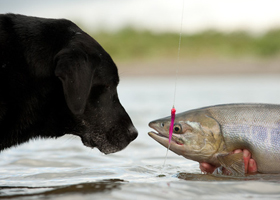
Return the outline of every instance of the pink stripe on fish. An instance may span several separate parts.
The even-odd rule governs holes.
[[[171,120],[169,132],[169,144],[171,141],[173,130],[174,123],[176,110],[173,105],[173,108],[171,110]]]

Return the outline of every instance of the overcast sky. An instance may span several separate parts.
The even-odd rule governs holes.
[[[195,32],[211,28],[223,31],[246,30],[255,33],[260,33],[270,29],[280,27],[280,0],[78,0],[49,0],[45,1],[37,0],[0,0],[0,13],[5,13],[9,12],[42,17],[55,18],[67,18],[81,25],[91,31],[97,31],[101,29],[110,30],[115,30],[127,26],[133,26],[134,28],[151,30],[157,32],[165,31],[174,32],[179,32],[180,28],[183,3],[184,5],[183,32]]]

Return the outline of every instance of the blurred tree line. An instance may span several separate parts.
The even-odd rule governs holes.
[[[249,57],[263,59],[280,56],[280,29],[275,29],[261,35],[254,35],[241,31],[229,33],[224,33],[212,30],[205,31],[200,33],[192,34],[182,34],[180,55],[180,59],[187,59],[209,57],[218,58],[223,57],[236,59],[237,58]],[[117,32],[102,32],[91,34],[116,61],[131,61],[155,59],[159,59],[163,58],[168,59],[177,59],[179,39],[179,34],[173,33],[154,33],[147,31],[137,31],[131,28],[126,28]]]

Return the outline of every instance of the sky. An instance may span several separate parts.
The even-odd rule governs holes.
[[[145,29],[155,32],[179,32],[182,24],[182,32],[187,33],[194,33],[209,29],[213,29],[225,32],[229,32],[239,30],[244,30],[256,34],[265,32],[268,30],[280,27],[280,0],[78,0],[50,0],[46,1],[38,0],[0,0],[0,13],[8,13],[8,12],[48,18],[66,18],[76,23],[89,31],[98,31],[102,30],[115,31],[128,26],[141,30]]]

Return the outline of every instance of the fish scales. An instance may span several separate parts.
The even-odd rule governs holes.
[[[268,104],[233,104],[231,105],[224,105],[212,107],[209,107],[209,111],[221,126],[221,128],[226,145],[229,151],[239,148],[243,149],[247,149],[251,151],[253,159],[255,159],[258,165],[258,170],[264,173],[269,173],[278,172],[280,169],[280,105]]]
[[[217,166],[221,165],[228,168],[227,163],[230,159],[236,159],[235,163],[240,162],[230,153],[236,149],[248,149],[252,154],[253,159],[256,161],[259,173],[280,173],[280,105],[272,104],[224,104],[196,109],[177,114],[175,120],[173,132],[171,150],[178,154],[190,159],[200,162],[207,162]],[[164,146],[168,145],[168,130],[170,122],[170,117],[166,117],[150,122],[149,126],[155,129],[159,133],[149,132],[150,136]],[[239,166],[229,166],[229,169],[240,174],[241,170]]]

